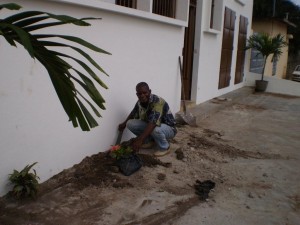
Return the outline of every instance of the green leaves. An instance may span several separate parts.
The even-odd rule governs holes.
[[[287,45],[285,41],[284,40],[284,36],[280,34],[277,35],[273,37],[265,33],[257,33],[259,34],[255,34],[251,35],[247,41],[248,43],[246,48],[248,49],[252,48],[257,50],[258,51],[265,57],[267,57],[272,54],[276,57],[280,56],[282,53],[282,48]]]
[[[264,64],[265,64],[268,57],[272,54],[273,54],[273,56],[272,60],[278,58],[279,58],[282,53],[282,48],[286,46],[287,44],[284,39],[284,36],[280,34],[276,35],[277,36],[272,37],[268,34],[264,33],[258,33],[252,35],[248,38],[247,43],[246,49],[254,49],[258,51],[264,58],[265,60]],[[262,75],[262,79],[263,81],[264,71],[263,69]]]
[[[13,189],[10,193],[17,199],[21,199],[26,197],[30,197],[35,198],[37,193],[39,184],[38,181],[39,177],[37,175],[35,170],[33,168],[33,173],[29,171],[31,170],[33,166],[37,164],[37,162],[33,163],[33,164],[25,166],[20,172],[16,170],[13,171],[13,173],[9,175],[9,181],[14,185]]]
[[[8,4],[4,4],[0,5],[0,10],[4,8],[11,10],[18,10],[22,7],[14,3],[6,3]]]
[[[6,18],[0,20],[0,33],[7,41],[11,45],[15,47],[17,42],[24,47],[32,58],[37,59],[47,70],[57,94],[63,107],[74,127],[80,126],[83,131],[88,131],[92,128],[98,126],[98,124],[89,111],[86,106],[90,107],[97,117],[101,117],[97,107],[103,110],[106,109],[104,105],[105,101],[92,81],[96,81],[104,90],[108,88],[103,81],[99,78],[94,70],[108,75],[103,69],[85,50],[89,50],[99,53],[111,55],[110,53],[78,37],[56,34],[37,34],[36,31],[47,28],[67,24],[72,24],[78,26],[91,26],[86,20],[94,20],[100,18],[83,18],[79,19],[65,15],[57,15],[49,13],[37,11],[27,11],[12,15]],[[12,10],[17,10],[21,8],[19,5],[11,3],[0,5],[0,10],[4,8]],[[70,49],[80,55],[87,63],[80,59],[64,53],[66,48]],[[76,87],[76,83],[82,87],[87,94],[86,96],[78,91]],[[59,39],[64,40],[64,42],[58,42]],[[78,45],[73,47],[72,43]],[[47,22],[50,18],[51,22]],[[50,40],[55,39],[55,42]]]

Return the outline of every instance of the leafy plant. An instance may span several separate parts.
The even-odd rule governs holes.
[[[115,145],[111,147],[110,153],[111,157],[118,159],[120,159],[122,157],[126,157],[126,156],[131,154],[133,151],[131,147],[127,145]]]
[[[33,173],[31,172],[30,171],[35,164],[37,164],[37,162],[33,163],[33,164],[25,166],[25,168],[19,172],[20,171],[14,170],[12,174],[9,175],[9,181],[13,184],[14,184],[13,190],[10,192],[15,198],[20,199],[27,197],[35,198],[38,190],[38,185],[39,185],[38,181],[39,177],[37,175],[35,170],[33,168]]]
[[[261,75],[261,80],[263,80],[264,76],[265,68],[268,56],[269,57],[272,53],[273,55],[272,60],[273,62],[273,59],[278,59],[282,53],[282,48],[286,46],[287,44],[284,40],[284,36],[280,34],[276,35],[277,36],[272,37],[268,34],[264,33],[258,33],[250,36],[247,40],[247,44],[246,49],[254,49],[256,50],[263,56],[264,60],[263,70]]]
[[[99,71],[107,75],[107,73],[83,50],[68,43],[75,43],[81,46],[99,53],[110,54],[102,49],[82,39],[73,36],[53,34],[37,34],[35,31],[46,28],[67,24],[73,24],[79,26],[90,26],[85,20],[92,20],[100,18],[84,18],[78,19],[65,15],[57,15],[45,12],[35,11],[27,11],[15,14],[0,20],[0,33],[6,40],[9,44],[16,47],[17,43],[23,46],[32,58],[37,59],[46,69],[50,77],[57,94],[63,107],[74,127],[80,126],[83,131],[88,131],[92,128],[99,125],[85,106],[82,101],[85,101],[92,109],[97,116],[101,117],[96,107],[75,87],[74,82],[80,85],[90,98],[100,109],[105,110],[105,101],[88,75],[101,86],[106,89],[108,88],[90,67],[91,66],[76,58],[61,52],[52,49],[58,47],[71,49],[79,54],[84,58],[95,68]],[[0,11],[5,8],[11,10],[18,10],[22,7],[14,3],[0,4]],[[67,59],[79,67],[84,70],[84,74],[70,63],[64,60]],[[63,39],[64,43],[53,41],[58,39]]]

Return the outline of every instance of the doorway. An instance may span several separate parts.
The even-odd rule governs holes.
[[[184,94],[185,100],[190,100],[191,98],[192,75],[193,70],[194,48],[195,30],[196,16],[196,12],[197,0],[190,0],[189,13],[189,20],[188,27],[185,28],[184,46],[183,51],[183,85],[184,93],[183,92],[181,97],[183,100],[183,94]]]

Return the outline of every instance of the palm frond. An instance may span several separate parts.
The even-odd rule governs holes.
[[[286,46],[287,44],[284,39],[284,37],[281,33],[273,37],[268,34],[264,33],[258,33],[250,36],[247,40],[247,44],[246,49],[254,49],[256,50],[263,56],[264,60],[264,68],[262,72],[262,79],[260,80],[263,80],[265,65],[266,61],[269,56],[273,54],[273,56],[272,60],[275,58],[279,58],[283,52],[282,53],[282,48]]]
[[[33,34],[30,32],[52,27],[67,24],[73,24],[77,26],[91,26],[87,21],[101,18],[90,18],[90,17],[78,19],[67,15],[57,15],[45,12],[35,11],[28,11],[17,13],[0,20],[0,33],[7,41],[11,45],[15,47],[17,42],[25,48],[31,57],[35,58],[46,68],[56,92],[65,111],[74,127],[80,126],[82,130],[87,131],[99,124],[96,121],[81,100],[84,100],[97,117],[102,117],[96,108],[105,109],[104,105],[105,101],[96,87],[93,82],[94,80],[103,88],[108,88],[102,80],[96,74],[91,67],[92,66],[98,71],[108,75],[103,69],[83,48],[96,52],[110,55],[110,53],[78,37],[58,34]],[[52,50],[52,48],[68,48],[80,54],[89,64],[84,62],[78,58],[72,56],[58,51]],[[0,9],[6,8],[12,10],[19,9],[20,5],[12,4],[4,4],[0,5]],[[77,89],[75,83],[81,86],[91,99],[91,102],[81,93]],[[49,40],[59,38],[64,40],[64,43]],[[78,44],[81,48],[70,45],[67,42]],[[78,70],[76,66],[80,67],[82,71]],[[51,22],[46,21],[51,18]],[[64,59],[69,59],[69,63]]]

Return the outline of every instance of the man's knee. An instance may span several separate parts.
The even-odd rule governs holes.
[[[152,132],[152,135],[156,136],[160,134],[161,134],[161,131],[160,127],[156,126]]]

